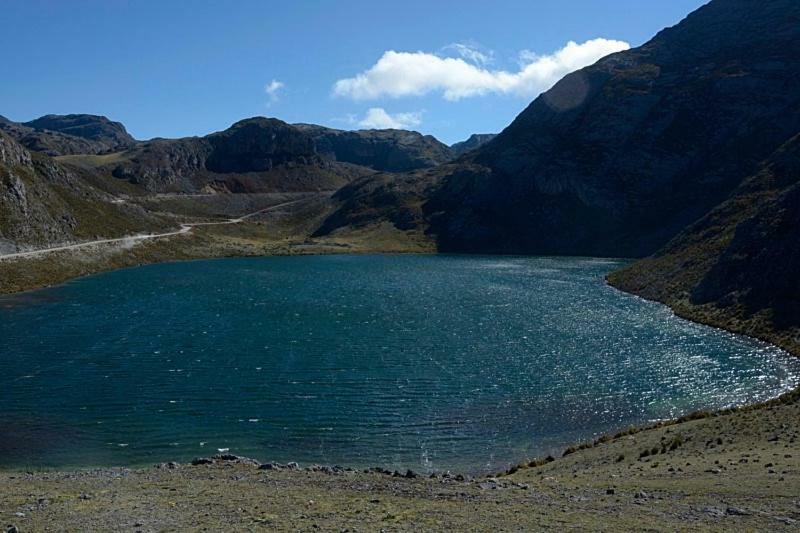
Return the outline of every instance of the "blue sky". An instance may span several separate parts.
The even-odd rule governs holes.
[[[450,144],[476,132],[497,132],[507,125],[538,93],[566,71],[610,51],[640,45],[665,26],[673,25],[705,2],[701,0],[592,0],[462,1],[410,0],[392,2],[352,0],[263,1],[7,0],[3,4],[3,30],[0,34],[4,74],[0,89],[0,114],[21,122],[48,113],[95,113],[120,121],[139,139],[201,135],[226,128],[239,119],[257,115],[274,116],[288,122],[310,122],[344,129],[396,125],[432,134]]]

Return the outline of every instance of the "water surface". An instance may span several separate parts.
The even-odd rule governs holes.
[[[144,464],[214,454],[219,448],[264,460],[439,470],[495,470],[524,458],[560,451],[565,444],[637,423],[677,416],[695,410],[764,400],[800,384],[800,361],[768,345],[681,320],[664,307],[619,292],[603,284],[604,275],[623,263],[591,259],[439,256],[320,256],[314,257],[235,259],[155,265],[84,278],[56,288],[0,299],[0,467],[54,467]]]

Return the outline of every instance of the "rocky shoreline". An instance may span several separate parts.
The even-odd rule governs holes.
[[[492,530],[504,531],[576,528],[581,530],[640,529],[644,522],[653,531],[696,530],[795,530],[800,521],[800,454],[800,395],[796,391],[761,405],[695,416],[602,438],[592,444],[569,447],[561,457],[527,461],[497,476],[475,477],[447,473],[430,476],[378,468],[357,469],[332,466],[264,463],[231,454],[196,459],[192,464],[166,463],[143,469],[112,468],[69,472],[0,472],[0,522],[21,532],[125,529],[133,531],[226,530],[331,530],[335,531]]]

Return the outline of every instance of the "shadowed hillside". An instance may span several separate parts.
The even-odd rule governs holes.
[[[638,48],[608,56],[592,66],[570,74],[528,106],[497,138],[461,158],[456,166],[437,169],[440,186],[431,193],[424,207],[427,222],[442,251],[628,256],[646,256],[725,199],[767,157],[800,129],[800,78],[794,75],[800,67],[800,5],[793,1],[715,0]]]

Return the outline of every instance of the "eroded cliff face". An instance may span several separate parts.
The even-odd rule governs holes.
[[[596,64],[569,75],[537,99],[493,141],[467,156],[470,162],[487,168],[485,177],[465,183],[457,177],[447,178],[434,198],[436,215],[430,220],[443,250],[639,256],[649,254],[720,202],[774,150],[800,129],[800,41],[800,4],[793,1],[715,0],[641,47],[607,57]]]

